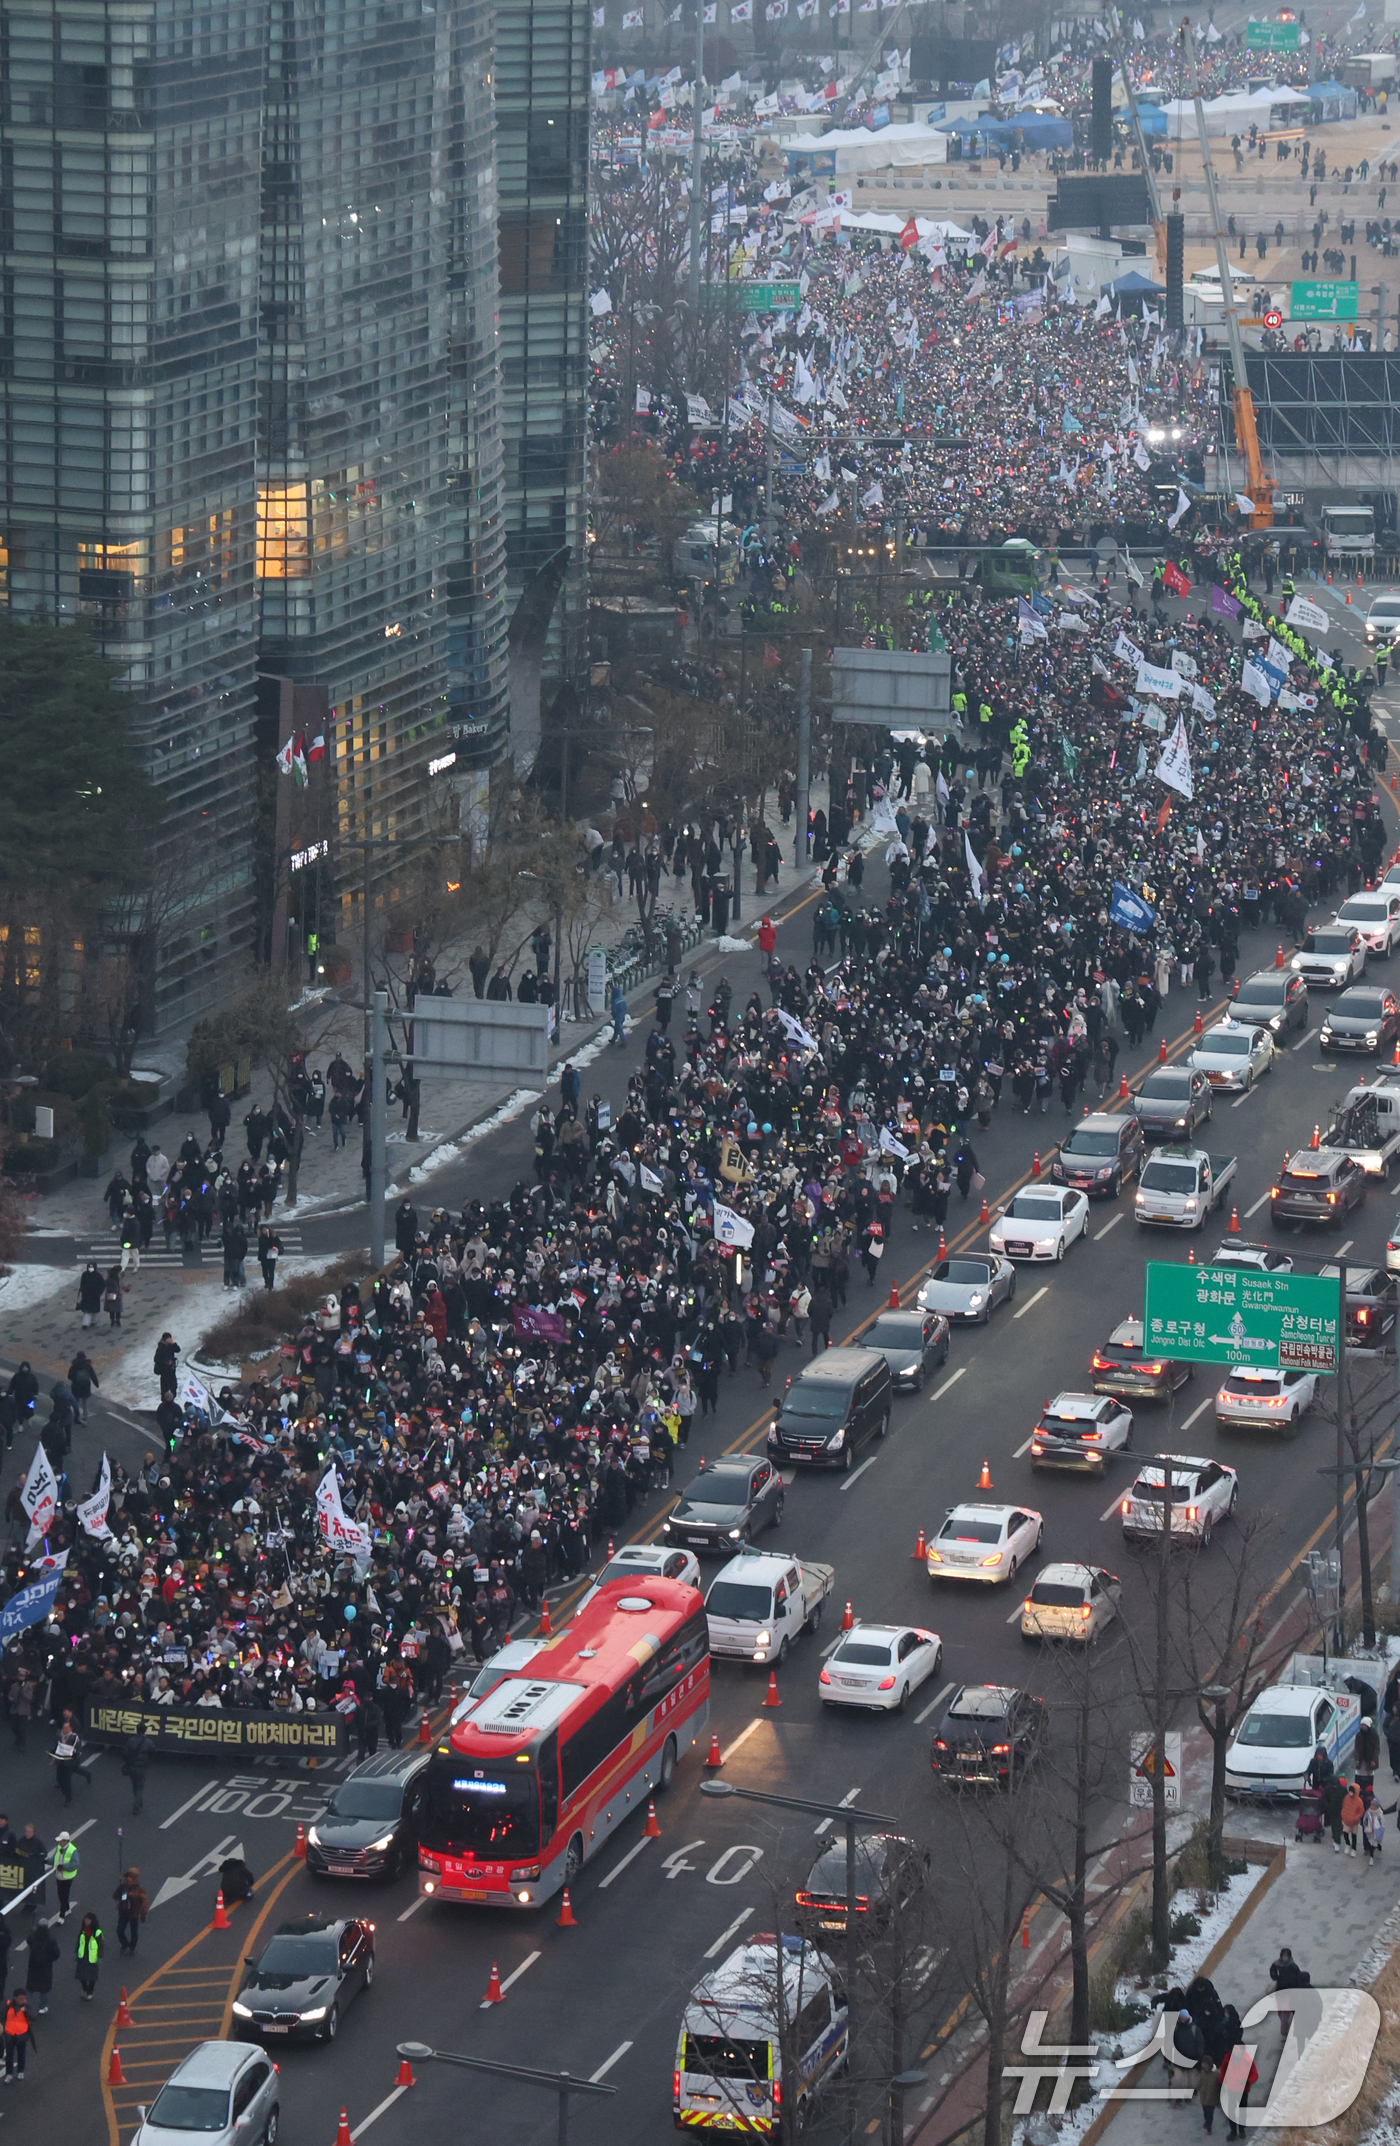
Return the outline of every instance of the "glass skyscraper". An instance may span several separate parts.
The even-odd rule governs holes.
[[[454,816],[453,792],[505,749],[507,707],[501,438],[495,331],[496,228],[489,7],[470,0],[308,3],[25,6],[0,11],[0,462],[0,559],[6,599],[19,616],[89,617],[135,695],[139,745],[167,799],[162,841],[191,893],[167,926],[156,969],[157,1019],[163,1027],[228,994],[253,951],[268,881],[288,870],[258,809],[257,767],[284,741],[258,721],[259,675],[318,690],[328,704],[331,789],[341,839],[370,834],[402,846],[374,853],[371,876],[384,891],[402,880],[416,838]],[[357,929],[358,852],[338,849],[341,937]]]

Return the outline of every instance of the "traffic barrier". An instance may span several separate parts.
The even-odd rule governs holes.
[[[417,1741],[420,1746],[425,1746],[431,1743],[431,1732],[427,1709],[425,1705],[420,1717]]]
[[[1320,1149],[1320,1125],[1315,1123],[1309,1145],[1311,1150],[1316,1151]]]
[[[110,2055],[107,2083],[109,2087],[125,2086],[126,2082],[122,2068],[119,2048],[114,2044]]]
[[[213,1923],[212,1927],[217,1930],[223,1930],[229,1927],[221,1886],[217,1891]]]
[[[133,2023],[129,2008],[126,1988],[122,1985],[114,2026],[119,2030],[131,2027]]]
[[[414,2087],[416,2083],[408,2057],[404,2056],[401,2060],[395,2083],[396,2087],[400,2089]]]
[[[1345,597],[1345,604],[1349,607],[1352,603],[1352,597],[1349,589]]]
[[[503,2001],[503,1996],[497,1963],[493,1960],[490,1972],[487,1992],[482,2002],[486,2005],[497,2004]]]
[[[1033,1153],[1032,1178],[1039,1178],[1041,1173],[1040,1155],[1038,1149]]]
[[[1194,1023],[1194,1033],[1199,1036],[1203,1030],[1203,1025],[1200,1011],[1198,1006],[1195,1014]]]
[[[900,1299],[898,1283],[892,1283],[890,1292],[888,1308],[896,1310],[900,1308]]]
[[[646,1825],[644,1829],[644,1838],[661,1838],[661,1831],[657,1817],[654,1799],[649,1799]]]
[[[706,1768],[717,1769],[721,1767],[723,1763],[719,1740],[717,1732],[712,1731],[709,1753],[704,1763]]]
[[[294,1844],[294,1854],[297,1859],[304,1860],[306,1855],[306,1838],[304,1825],[299,1822],[297,1826]]]
[[[979,1219],[979,1226],[984,1226],[989,1223],[990,1217],[988,1202],[984,1192],[981,1204]]]
[[[1167,1064],[1167,1044],[1164,1036],[1159,1045],[1158,1064]]]
[[[566,1886],[563,1891],[560,1913],[556,1918],[556,1926],[562,1928],[574,1928],[578,1926],[577,1919],[574,1915],[572,1910],[569,1891]]]
[[[775,1670],[770,1670],[770,1676],[767,1691],[761,1704],[763,1708],[772,1709],[780,1708],[782,1702],[778,1692]]]
[[[547,1600],[542,1598],[541,1615],[537,1636],[544,1638],[552,1636],[552,1625],[550,1619],[549,1606]]]
[[[843,1632],[853,1628],[854,1623],[851,1600],[847,1598],[840,1628]]]
[[[352,2146],[347,2114],[345,2107],[342,2107],[334,2146]]]
[[[926,1562],[927,1552],[925,1531],[921,1524],[918,1532],[915,1549],[912,1554],[914,1561]]]
[[[1241,1227],[1237,1205],[1232,1206],[1229,1228],[1229,1233],[1240,1233]]]
[[[992,1490],[994,1486],[990,1474],[989,1461],[985,1456],[976,1487],[980,1490]]]

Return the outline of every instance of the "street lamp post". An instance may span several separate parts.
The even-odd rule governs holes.
[[[434,2049],[417,2041],[397,2044],[398,2054],[414,2063],[437,2060],[478,2072],[512,2079],[553,2092],[558,2096],[558,2146],[568,2146],[568,2104],[571,2095],[610,2097],[618,2091],[614,2086],[576,2077],[565,2071],[557,2072]]]
[[[710,1780],[701,1783],[701,1793],[715,1798],[736,1797],[823,1818],[844,1827],[846,1874],[846,1996],[848,2020],[848,2066],[854,2053],[856,2037],[857,1998],[856,1983],[857,1953],[856,1912],[856,1836],[858,1827],[892,1827],[897,1821],[888,1815],[820,1801],[742,1787],[729,1782]],[[854,2141],[856,2126],[855,2104],[852,2100],[848,2121],[848,2139]]]

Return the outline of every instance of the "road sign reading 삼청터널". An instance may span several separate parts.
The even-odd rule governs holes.
[[[705,304],[712,308],[744,313],[796,311],[802,299],[798,281],[775,281],[767,282],[735,280],[730,282],[709,282],[702,286]]]
[[[1260,51],[1295,52],[1300,51],[1301,35],[1301,23],[1273,22],[1250,20],[1247,24],[1247,50]]]
[[[1311,280],[1292,282],[1289,315],[1292,321],[1336,321],[1357,319],[1359,312],[1359,284],[1353,281]]]
[[[1238,1367],[1336,1372],[1339,1353],[1339,1289],[1337,1281],[1311,1276],[1272,1274],[1253,1268],[1194,1266],[1149,1261],[1145,1274],[1144,1353],[1173,1359],[1225,1363]]]

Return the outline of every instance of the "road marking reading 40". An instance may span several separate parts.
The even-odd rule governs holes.
[[[719,1886],[740,1884],[762,1857],[764,1850],[755,1844],[738,1843],[726,1848],[705,1873],[706,1882]],[[703,1839],[697,1839],[682,1846],[663,1859],[662,1866],[666,1871],[668,1880],[673,1880],[686,1872],[698,1872],[699,1866],[687,1860],[689,1852],[706,1844]],[[726,1868],[734,1858],[743,1858],[736,1869],[728,1873]]]

